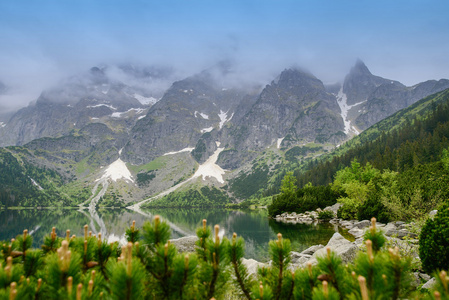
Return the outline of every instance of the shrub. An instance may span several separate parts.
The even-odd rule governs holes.
[[[340,207],[337,212],[337,217],[343,219],[348,220],[352,219],[356,219],[358,208],[355,206],[348,203],[346,203]]]
[[[323,220],[328,220],[334,218],[334,213],[332,211],[324,210],[325,211],[320,211],[318,214],[318,219]]]
[[[440,209],[433,219],[428,219],[421,232],[419,240],[419,253],[424,271],[429,273],[439,269],[449,269],[449,204],[447,201]]]
[[[219,225],[212,230],[203,219],[203,226],[197,229],[196,253],[178,253],[175,245],[170,242],[170,226],[156,215],[153,222],[146,222],[141,230],[135,228],[135,223],[127,232],[128,244],[119,249],[117,243],[109,244],[105,240],[87,233],[88,227],[84,228],[84,237],[69,236],[69,230],[65,239],[55,236],[54,230],[47,239],[46,253],[27,248],[31,238],[26,230],[14,240],[0,242],[0,299],[78,299],[82,300],[113,299],[229,299],[230,293],[238,293],[242,299],[267,299],[271,300],[310,299],[320,300],[343,299],[421,299],[448,299],[449,276],[443,270],[437,277],[435,298],[421,294],[413,295],[410,289],[410,259],[401,257],[397,248],[386,251],[382,245],[384,241],[381,232],[376,230],[374,218],[369,233],[365,235],[367,252],[359,252],[353,264],[345,265],[340,257],[328,247],[325,254],[317,257],[317,265],[308,264],[306,269],[295,269],[291,261],[291,243],[279,233],[277,239],[269,242],[271,264],[258,270],[257,277],[253,277],[244,263],[244,241],[234,233],[231,241],[219,235]],[[56,244],[60,245],[56,251],[52,250]],[[131,242],[139,236],[139,241]]]
[[[381,202],[375,199],[370,198],[359,207],[357,215],[359,221],[360,220],[366,220],[375,217],[378,221],[382,223],[386,223],[390,222],[390,217],[386,208]]]

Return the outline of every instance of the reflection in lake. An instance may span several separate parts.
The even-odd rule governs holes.
[[[292,243],[292,250],[299,252],[314,244],[326,244],[335,231],[334,227],[328,223],[315,225],[295,224],[285,224],[269,219],[265,210],[230,210],[218,208],[192,209],[172,208],[168,209],[155,209],[145,210],[146,216],[126,209],[104,209],[92,214],[87,210],[0,210],[0,241],[10,239],[22,233],[24,229],[28,229],[32,234],[34,242],[33,247],[40,247],[43,241],[43,237],[51,232],[52,227],[56,227],[57,235],[64,237],[66,229],[70,229],[72,234],[79,236],[83,234],[83,225],[88,224],[91,231],[95,234],[101,231],[102,235],[112,240],[124,240],[124,233],[134,219],[139,228],[146,220],[152,221],[153,215],[160,215],[164,220],[168,221],[173,230],[172,239],[188,235],[195,235],[196,228],[200,227],[204,218],[208,221],[209,226],[219,224],[224,235],[231,239],[233,232],[245,239],[246,247],[246,257],[262,261],[268,261],[268,241],[276,239],[276,235],[279,231],[285,238],[289,238]]]

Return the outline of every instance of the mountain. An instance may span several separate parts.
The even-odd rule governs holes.
[[[0,131],[0,146],[15,145],[23,145],[35,139],[43,137],[56,137],[68,134],[73,130],[82,128],[88,124],[100,122],[108,124],[115,130],[125,132],[134,125],[138,117],[144,115],[146,107],[136,98],[136,93],[128,86],[120,82],[111,79],[105,74],[104,70],[94,67],[86,74],[70,78],[57,87],[44,91],[35,102],[15,113]]]
[[[345,98],[350,109],[348,113],[349,118],[359,131],[363,131],[375,123],[429,95],[443,90],[449,88],[449,80],[445,79],[437,80],[431,80],[408,87],[397,81],[387,79],[373,75],[362,61],[358,60],[345,79],[340,91],[337,95],[338,100]]]
[[[380,170],[387,169],[394,171],[402,172],[422,164],[431,163],[440,160],[442,151],[449,146],[449,89],[442,91],[426,97],[404,109],[397,112],[377,123],[332,152],[321,157],[319,162],[315,162],[306,167],[307,171],[296,170],[300,187],[310,182],[314,185],[326,185],[331,182],[335,173],[343,167],[349,166],[354,159],[363,164],[368,162],[374,167]]]
[[[373,75],[360,59],[346,77],[343,84],[325,85],[311,73],[297,68],[286,69],[262,88],[229,86],[229,76],[233,75],[233,66],[228,62],[222,62],[197,74],[166,84],[177,75],[171,68],[155,68],[126,64],[117,66],[95,67],[83,74],[69,78],[53,88],[44,91],[34,103],[22,109],[0,126],[0,145],[16,145],[6,148],[4,156],[9,153],[25,164],[54,172],[62,179],[45,181],[54,182],[54,190],[66,192],[64,186],[91,192],[92,196],[100,191],[105,202],[111,204],[116,200],[130,203],[182,187],[183,194],[182,201],[189,198],[189,189],[200,189],[205,185],[212,185],[211,190],[202,190],[201,195],[212,194],[239,200],[250,197],[271,186],[276,186],[286,171],[293,169],[303,162],[333,151],[342,151],[350,138],[362,132],[376,122],[434,92],[449,87],[449,80],[427,81],[409,88],[398,82]],[[37,187],[24,174],[28,189]],[[0,185],[5,191],[12,190],[9,181]],[[89,192],[83,192],[83,199],[75,202],[90,201]],[[15,167],[21,164],[7,158]],[[38,185],[40,180],[30,176]],[[397,125],[389,123],[390,128]]]
[[[199,139],[204,135],[215,135],[217,131],[223,128],[224,124],[233,118],[233,113],[245,95],[242,91],[231,89],[226,89],[218,85],[208,70],[199,74],[174,83],[157,103],[150,108],[146,116],[137,122],[130,132],[130,138],[123,151],[124,159],[134,164],[144,164],[165,153],[179,151],[195,147]],[[215,151],[217,146],[214,141],[211,151]]]
[[[323,83],[311,74],[295,69],[286,69],[273,82],[265,87],[254,104],[244,116],[240,118],[227,130],[225,142],[228,148],[238,150],[221,156],[219,161],[223,167],[234,169],[241,161],[230,156],[234,155],[245,156],[251,152],[255,153],[273,145],[278,148],[287,148],[295,145],[315,142],[322,143],[338,143],[347,136],[343,133],[343,122],[339,113],[339,109],[334,96],[326,91]]]

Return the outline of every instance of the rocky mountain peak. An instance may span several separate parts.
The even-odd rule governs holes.
[[[373,75],[366,66],[361,60],[357,60],[356,64],[354,66],[346,77],[343,86],[343,92],[347,97],[347,104],[352,105],[362,102],[367,100],[372,93],[381,85],[385,83],[389,83],[392,81],[378,76]]]
[[[357,60],[355,64],[351,69],[350,74],[355,75],[372,75],[368,68],[362,60],[358,59]]]
[[[93,67],[89,70],[89,74],[93,83],[98,84],[104,84],[108,83],[108,78],[105,73],[104,70],[105,69],[101,69],[98,67]]]
[[[313,75],[305,71],[295,68],[290,68],[284,70],[272,83],[271,85],[266,87],[265,92],[270,89],[274,88],[283,92],[289,93],[302,94],[310,92],[312,90],[324,90],[324,86],[322,82]]]

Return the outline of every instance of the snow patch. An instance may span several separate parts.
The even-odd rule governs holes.
[[[100,119],[96,117],[92,117],[91,120],[98,120]]]
[[[197,117],[198,117],[197,114],[199,114],[203,119],[207,119],[208,121],[209,117],[207,114],[201,113],[197,111],[195,111],[194,116]]]
[[[115,182],[119,179],[124,179],[129,181],[134,182],[134,181],[130,172],[125,163],[120,158],[108,166],[104,172],[103,176],[99,179],[107,179],[109,178]]]
[[[172,155],[184,152],[190,152],[195,148],[191,147],[193,148],[185,148],[175,152],[168,152],[162,155],[164,156],[168,155]]]
[[[3,122],[0,122],[0,127],[2,128],[6,126],[7,125]]]
[[[146,115],[142,116],[139,116],[138,119],[139,120],[144,118],[145,116]]]
[[[159,99],[157,99],[153,97],[146,97],[136,93],[134,93],[133,96],[136,99],[140,102],[145,105],[152,105],[156,103]]]
[[[220,119],[219,128],[221,129],[225,123],[231,120],[234,114],[233,112],[232,114],[229,118],[228,120],[227,115],[229,111],[227,112],[223,112],[225,111],[220,110],[220,114],[218,114],[218,115]]]
[[[118,109],[114,107],[111,105],[103,104],[99,104],[97,105],[90,105],[85,107],[88,108],[94,108],[104,106],[109,108],[113,110],[117,110]]]
[[[223,174],[224,176],[225,172],[221,167],[216,164],[216,162],[220,153],[225,149],[223,148],[218,148],[214,153],[214,154],[210,156],[204,164],[200,165],[198,169],[193,176],[193,178],[202,177],[204,181],[207,177],[212,177],[216,178],[218,182],[223,183],[224,183]],[[221,143],[217,142],[217,146],[221,145],[219,144]]]
[[[115,112],[111,114],[111,117],[115,118],[119,118],[123,116],[122,115],[129,113],[133,111],[135,111],[136,114],[140,114],[144,112],[145,110],[146,109],[138,108],[132,108],[127,111],[123,112]]]
[[[281,138],[278,138],[277,141],[277,148],[279,149],[281,144],[285,137]]]
[[[213,129],[213,127],[211,127],[207,128],[201,129],[201,133],[211,132]]]
[[[354,107],[363,103],[367,101],[366,100],[352,105],[348,105],[347,102],[347,96],[343,91],[343,87],[341,87],[341,88],[337,95],[337,102],[341,110],[341,117],[343,118],[344,124],[344,130],[345,134],[350,134],[348,133],[353,132],[357,135],[360,133],[351,123],[347,118],[349,110]]]

